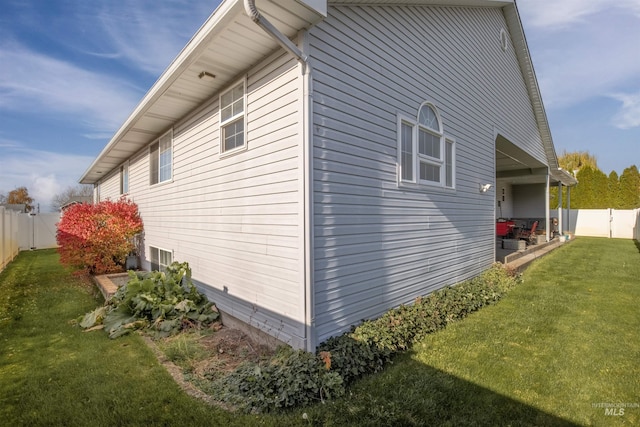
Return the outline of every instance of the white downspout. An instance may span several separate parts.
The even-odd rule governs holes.
[[[315,352],[316,340],[314,329],[315,319],[314,311],[313,276],[313,206],[312,191],[313,187],[312,126],[313,87],[312,68],[308,61],[308,57],[296,45],[260,14],[255,4],[255,0],[244,0],[244,7],[247,14],[254,22],[265,31],[287,51],[295,57],[302,66],[303,84],[303,112],[302,116],[303,138],[303,162],[304,166],[303,175],[304,230],[302,231],[304,242],[304,307],[305,329],[305,351]]]
[[[308,66],[307,58],[300,49],[265,18],[260,13],[255,5],[255,0],[244,0],[245,13],[259,26],[275,39],[282,47],[296,57],[303,65]]]

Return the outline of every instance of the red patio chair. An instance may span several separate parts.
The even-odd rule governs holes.
[[[521,228],[516,231],[515,235],[516,239],[522,239],[527,240],[529,244],[534,244],[536,241],[536,230],[538,225],[538,221],[535,221],[530,229]]]

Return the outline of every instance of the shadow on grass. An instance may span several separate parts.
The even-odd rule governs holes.
[[[640,252],[640,241],[638,240],[634,240],[635,245],[639,252]]]
[[[348,396],[336,402],[332,411],[325,407],[314,414],[314,420],[320,424],[339,425],[371,425],[420,426],[431,425],[465,426],[469,425],[482,426],[577,426],[577,424],[493,391],[424,364],[413,359],[408,355],[402,355],[395,363],[380,374],[360,381],[348,392]]]

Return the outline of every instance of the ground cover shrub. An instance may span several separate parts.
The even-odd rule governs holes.
[[[136,204],[123,198],[117,201],[105,201],[95,204],[78,204],[68,207],[64,212],[58,226],[56,237],[59,248],[60,260],[62,264],[72,267],[87,270],[92,274],[100,274],[117,271],[122,271],[128,254],[135,250],[134,237],[143,231],[143,224]]]
[[[311,353],[300,350],[294,350],[283,346],[275,357],[265,364],[243,364],[219,383],[219,389],[222,398],[237,407],[246,411],[263,412],[279,408],[286,408],[311,404],[327,399],[340,396],[344,393],[343,380],[338,373],[330,370],[326,364],[320,362],[317,356]]]
[[[80,323],[83,328],[102,328],[108,333],[110,338],[116,338],[138,329],[148,330],[152,335],[159,337],[170,336],[186,328],[207,325],[218,319],[219,315],[213,304],[202,294],[197,289],[191,280],[191,271],[187,263],[174,262],[163,271],[141,272],[129,271],[129,281],[118,289],[106,305],[86,314]]]
[[[477,277],[453,286],[443,288],[427,296],[417,298],[414,304],[400,307],[389,311],[379,318],[365,321],[344,334],[328,339],[319,346],[315,354],[291,350],[264,364],[245,364],[227,376],[219,379],[213,389],[222,390],[219,397],[245,410],[262,411],[305,405],[317,401],[344,394],[346,386],[364,375],[380,371],[396,354],[409,348],[428,334],[444,327],[449,323],[463,318],[482,307],[497,302],[505,293],[519,282],[520,278],[497,264]]]

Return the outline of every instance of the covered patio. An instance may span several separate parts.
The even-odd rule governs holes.
[[[578,182],[572,175],[558,167],[555,152],[545,153],[547,157],[551,156],[550,166],[537,159],[514,144],[499,133],[496,138],[496,192],[495,216],[496,220],[496,261],[505,262],[511,253],[527,251],[530,247],[548,242],[568,231],[563,209],[559,209],[557,218],[551,218],[549,202],[550,190],[553,186],[558,186],[559,204],[562,207],[562,186],[568,187],[567,195],[570,199],[570,188]],[[523,236],[527,236],[527,230],[531,232],[531,238],[524,239]]]

